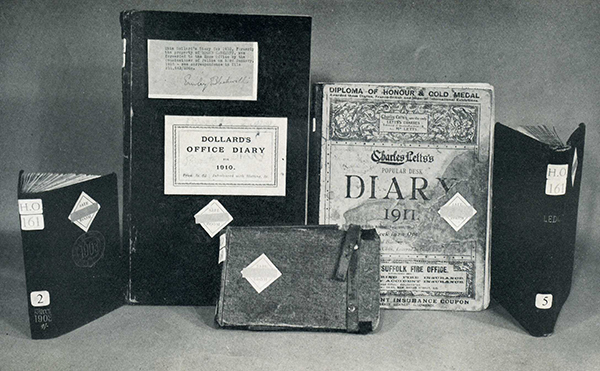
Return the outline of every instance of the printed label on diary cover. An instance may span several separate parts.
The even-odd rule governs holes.
[[[285,196],[286,170],[287,118],[183,116],[165,116],[165,176],[164,193],[168,195],[240,195]]]
[[[43,290],[39,291],[34,291],[30,292],[30,302],[33,307],[42,307],[50,305],[50,295],[48,291],[46,290]]]
[[[258,66],[258,42],[194,41],[152,40],[148,39],[148,98],[189,99],[237,100],[257,100]]]
[[[79,197],[74,206],[68,218],[70,221],[87,233],[100,208],[100,204],[99,204],[88,195],[84,192],[82,192]]]
[[[45,226],[44,222],[43,209],[43,203],[41,199],[19,199],[18,202],[21,226],[21,229],[25,231],[43,230]]]
[[[381,113],[380,118],[380,132],[386,132],[411,133],[427,133],[428,115],[426,114],[394,112],[387,113]]]
[[[41,199],[18,199],[19,215],[26,215],[43,214],[43,203]]]
[[[228,225],[233,219],[233,218],[221,203],[217,200],[213,200],[207,204],[207,205],[194,215],[195,223],[200,225],[208,233],[211,238]]]
[[[568,175],[568,164],[563,164],[559,165],[553,164],[547,164],[546,182],[546,186],[545,191],[546,195],[557,196],[564,195],[566,192],[566,187]]]
[[[245,268],[241,271],[242,277],[246,279],[258,293],[260,293],[279,278],[282,274],[266,255],[263,253]]]
[[[489,205],[490,132],[493,121],[493,88],[485,84],[324,84],[323,91],[321,165],[320,224],[353,224],[376,228],[381,239],[381,265],[380,270],[381,304],[384,308],[480,310],[489,299],[487,251],[490,215]]]
[[[553,299],[553,295],[551,294],[542,294],[538,293],[537,295],[536,293],[535,304],[536,308],[541,309],[550,309],[552,306]]]

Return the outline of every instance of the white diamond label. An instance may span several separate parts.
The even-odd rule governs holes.
[[[84,192],[82,192],[79,197],[74,206],[68,218],[70,221],[87,233],[100,208],[100,205],[88,195]]]
[[[245,268],[241,271],[242,277],[246,279],[258,293],[260,293],[279,278],[282,274],[266,255],[263,253]]]
[[[194,216],[196,224],[200,224],[202,227],[209,235],[212,238],[232,221],[233,218],[221,203],[218,200],[214,199],[197,213]]]
[[[442,206],[438,212],[441,217],[447,222],[448,222],[453,229],[458,232],[477,212],[470,204],[460,193],[456,193],[444,206]]]

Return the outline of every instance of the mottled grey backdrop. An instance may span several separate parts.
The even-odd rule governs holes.
[[[276,335],[233,333],[257,346],[238,345],[230,332],[219,332],[198,321],[196,312],[143,312],[141,308],[122,308],[113,316],[91,325],[71,336],[81,336],[92,327],[100,340],[112,339],[110,333],[124,323],[139,321],[152,329],[149,335],[143,333],[128,340],[121,339],[116,348],[94,344],[92,334],[79,338],[61,338],[58,343],[46,343],[51,370],[65,367],[84,368],[77,359],[78,345],[86,352],[104,348],[107,364],[98,360],[96,366],[132,369],[127,344],[146,364],[162,369],[183,366],[203,369],[204,359],[231,369],[261,367],[322,369],[320,359],[327,357],[348,369],[359,368],[363,362],[379,369],[405,365],[407,369],[468,369],[473,363],[489,369],[501,368],[534,369],[543,364],[546,369],[575,367],[579,362],[589,362],[588,349],[600,349],[597,338],[600,270],[598,172],[600,165],[600,129],[600,4],[595,0],[415,1],[268,0],[242,1],[214,0],[198,1],[12,1],[4,0],[0,6],[0,208],[0,326],[10,352],[0,355],[0,368],[27,369],[5,360],[31,360],[24,351],[41,352],[28,338],[16,194],[17,172],[21,169],[28,171],[79,172],[102,174],[114,171],[122,175],[121,73],[122,49],[118,12],[125,9],[267,14],[304,14],[313,16],[312,81],[401,82],[484,82],[494,84],[496,95],[496,120],[509,125],[540,124],[554,125],[564,138],[582,121],[589,125],[579,217],[577,256],[573,296],[565,306],[553,340],[531,340],[498,308],[474,315],[410,312],[386,312],[383,333],[370,338],[334,337],[319,334],[299,335]],[[220,363],[201,349],[177,350],[180,322],[201,328],[192,336],[232,344]],[[174,333],[150,347],[141,340],[158,332]],[[165,361],[159,350],[164,345],[176,359]],[[162,357],[165,367],[157,367],[151,357]],[[478,343],[489,340],[491,345],[476,351]],[[490,332],[490,339],[467,331]],[[62,354],[67,357],[63,364],[56,357]],[[136,318],[140,313],[155,320]],[[403,330],[412,326],[412,334]],[[195,355],[193,363],[185,362]],[[46,366],[29,364],[33,368]]]

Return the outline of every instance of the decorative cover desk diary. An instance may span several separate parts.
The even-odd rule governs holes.
[[[52,338],[82,326],[124,304],[126,274],[126,258],[121,252],[116,174],[102,176],[74,174],[28,173],[21,172],[19,176],[18,203],[26,279],[28,309],[32,339]]]
[[[578,206],[583,164],[585,137],[585,124],[580,124],[565,144],[554,132],[543,126],[527,126],[514,129],[498,123],[495,129],[495,144],[493,202],[492,272],[492,295],[532,336],[546,336],[552,333],[559,314],[570,292],[573,270]]]
[[[124,140],[124,240],[130,255],[129,302],[145,304],[208,305],[215,303],[219,287],[218,248],[218,233],[228,225],[305,224],[306,199],[308,112],[311,18],[299,16],[276,16],[128,11],[121,14],[124,51],[123,80]]]
[[[416,309],[481,310],[487,307],[489,300],[489,271],[491,131],[494,115],[493,87],[486,84],[420,84],[329,83],[317,85],[314,103],[314,121],[310,144],[311,168],[309,220],[323,224],[353,224],[377,228],[381,241],[381,305],[385,308]]]
[[[222,266],[221,291],[216,317],[218,324],[224,327],[240,327],[257,330],[298,329],[331,330],[365,333],[373,331],[379,320],[379,239],[374,229],[364,230],[357,226],[351,226],[348,231],[339,230],[337,226],[304,226],[300,227],[229,227],[221,237],[221,255]]]

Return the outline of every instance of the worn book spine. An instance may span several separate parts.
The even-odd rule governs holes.
[[[322,224],[357,224],[376,228],[381,238],[381,304],[383,308],[458,310],[483,310],[489,303],[489,275],[491,130],[494,114],[493,86],[485,84],[406,84],[332,83],[316,86],[311,137],[311,185],[309,221],[317,220]]]
[[[132,57],[131,53],[132,45],[132,39],[130,11],[124,11],[120,15],[123,49],[122,80],[122,93],[123,147],[123,206],[122,223],[123,233],[125,237],[123,240],[124,250],[129,256],[131,246],[130,239],[134,234],[132,230],[131,215],[131,120],[133,112],[132,101]],[[127,301],[131,303],[131,290],[128,286],[126,297]],[[130,264],[127,264],[128,268],[127,270],[129,275]],[[127,284],[131,285],[129,279]]]
[[[513,129],[498,123],[496,127],[495,144],[494,177],[492,273],[492,297],[497,301],[533,336],[547,336],[553,332],[559,314],[570,292],[574,259],[577,214],[583,157],[585,127],[580,125],[563,148],[553,148]]]
[[[312,100],[310,116],[311,120],[308,148],[308,173],[307,216],[308,224],[319,224],[319,202],[321,191],[321,166],[322,126],[323,120],[322,116],[323,112],[323,84],[314,84],[312,92]]]

